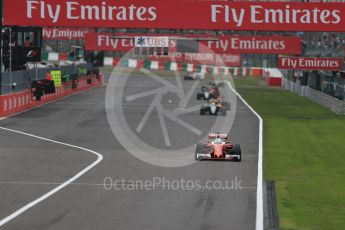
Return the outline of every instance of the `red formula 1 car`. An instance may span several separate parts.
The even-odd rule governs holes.
[[[229,141],[228,140],[228,135],[226,134],[209,134],[209,140],[206,144],[201,143],[197,144],[195,154],[195,159],[199,161],[204,160],[223,160],[240,162],[241,160],[241,149],[240,145],[234,144],[233,144]]]

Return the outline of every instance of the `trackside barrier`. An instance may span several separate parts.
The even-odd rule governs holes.
[[[131,68],[137,68],[138,66],[138,61],[135,59],[129,59],[128,62],[128,67]]]
[[[121,63],[119,58],[104,58],[104,64],[113,65],[120,64],[124,67],[135,68],[143,68],[155,70],[185,71],[186,72],[211,73],[215,75],[222,74],[226,75],[230,73],[234,76],[241,76],[264,77],[268,84],[272,86],[281,86],[282,82],[283,76],[280,70],[273,68],[272,69],[266,68],[258,68],[232,67],[222,66],[204,65],[200,65],[189,63],[181,63],[170,61],[168,57],[165,61],[158,61],[154,59],[138,60],[133,59],[123,60],[122,59]]]
[[[157,61],[151,61],[150,65],[150,69],[157,70],[159,69],[159,62]]]
[[[107,57],[105,58],[104,59],[103,63],[105,66],[109,66],[116,65],[117,64],[116,59]]]
[[[45,94],[41,99],[41,101],[36,101],[32,95],[31,90],[27,90],[17,93],[4,95],[0,95],[0,117],[5,117],[10,116],[15,114],[35,107],[64,97],[102,85],[104,84],[104,78],[102,74],[98,78],[94,75],[79,77],[78,81],[77,88],[73,89],[70,82],[62,84],[62,87],[56,87],[56,92],[53,94]],[[88,84],[88,79],[91,79],[91,84]]]
[[[263,74],[265,78],[267,83],[271,86],[282,86],[283,84],[283,75],[281,71],[278,69],[273,68],[269,69],[265,69],[263,73]]]
[[[289,80],[285,78],[283,81],[282,87],[287,90],[291,92],[296,93],[301,96],[307,97],[309,99],[323,106],[340,115],[345,115],[345,101],[340,100],[324,93],[320,91],[313,89],[308,86],[303,86],[299,80],[295,82]]]
[[[262,77],[264,74],[264,70],[261,68],[251,68],[250,71],[250,75],[253,77]]]
[[[280,78],[268,78],[267,81],[268,79],[267,83],[271,86],[281,86],[282,84],[282,79]]]
[[[233,76],[240,76],[241,75],[240,70],[240,68],[236,68],[236,67],[232,69],[232,72]]]
[[[249,76],[250,74],[249,70],[248,72],[249,68],[242,68],[242,75],[245,76]]]

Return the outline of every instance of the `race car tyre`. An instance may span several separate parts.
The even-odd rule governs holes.
[[[223,102],[222,104],[224,109],[228,111],[232,110],[231,109],[231,107],[229,103],[227,102]]]
[[[241,153],[241,149],[240,145],[236,144],[235,143],[233,151],[234,155],[239,155],[240,157],[241,158],[237,159],[237,162],[241,162],[242,158]]]
[[[220,109],[222,110],[219,110],[218,114],[219,112],[219,115],[226,116],[227,115],[227,111],[224,109]]]
[[[210,113],[210,111],[209,107],[202,106],[200,110],[200,115],[206,115],[206,113]]]
[[[196,145],[195,158],[195,160],[199,161],[203,160],[201,158],[197,156],[197,153],[203,153],[203,144],[199,143]]]
[[[230,103],[226,103],[225,107],[227,111],[228,109],[228,111],[231,110],[231,106]]]

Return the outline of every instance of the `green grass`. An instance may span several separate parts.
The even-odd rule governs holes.
[[[279,88],[264,86],[258,79],[250,78],[235,79],[236,88],[239,92],[264,119],[264,179],[276,181],[278,207],[280,218],[281,229],[318,229],[323,230],[344,229],[345,221],[345,117],[337,115],[327,109],[304,98]]]

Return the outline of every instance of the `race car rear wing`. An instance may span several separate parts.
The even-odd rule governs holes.
[[[216,139],[218,137],[222,139],[228,139],[228,134],[222,134],[210,133],[209,135],[209,139]]]

